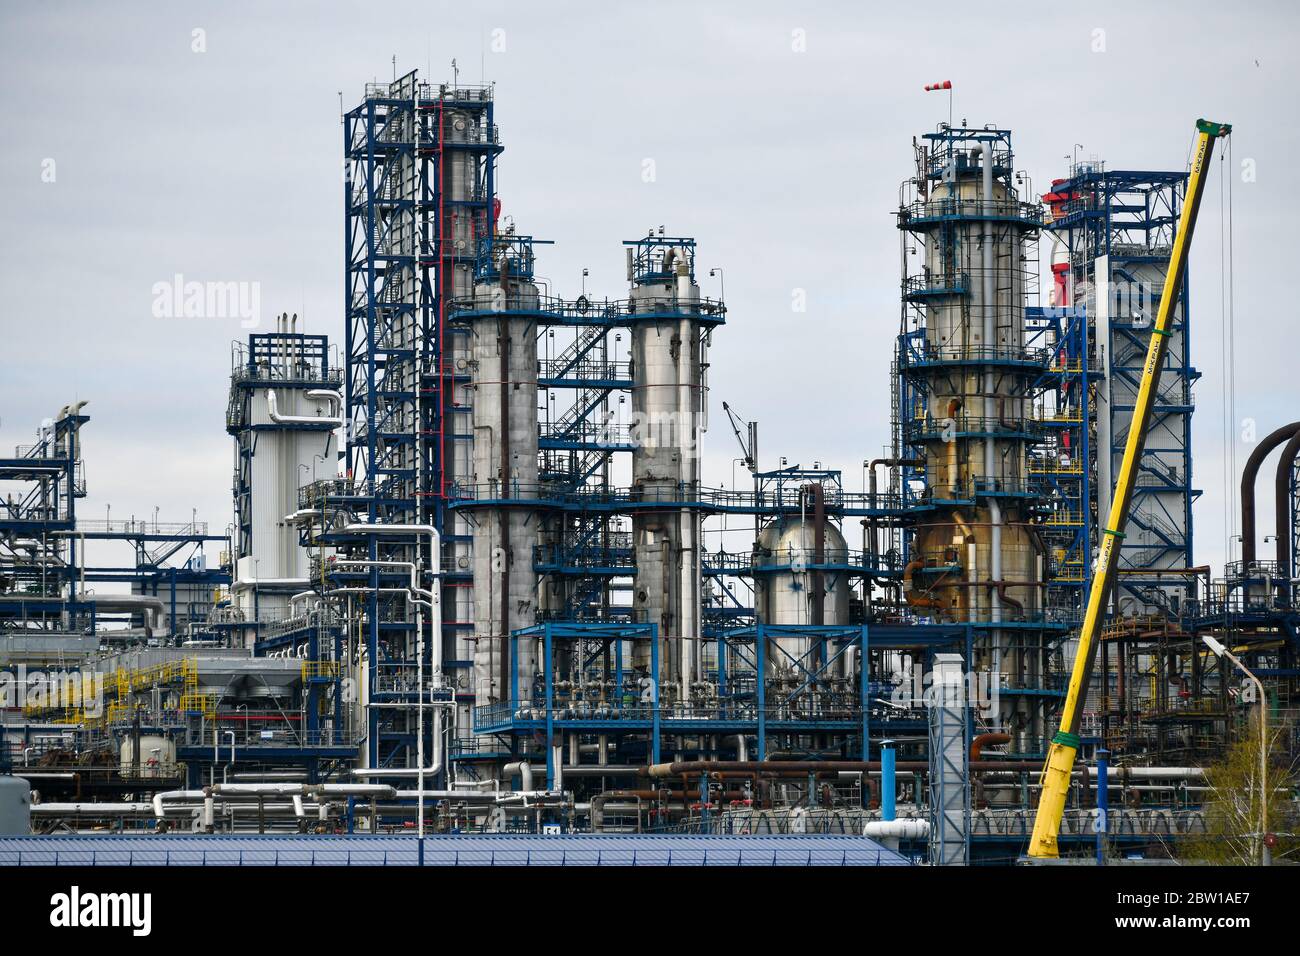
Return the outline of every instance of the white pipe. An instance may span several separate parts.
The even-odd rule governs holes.
[[[280,424],[328,424],[335,428],[341,427],[343,423],[341,417],[335,416],[313,416],[283,415],[278,412],[275,390],[267,388],[266,393],[268,404],[268,413],[273,422]]]
[[[982,225],[983,344],[990,359],[996,356],[997,343],[994,227],[987,218]],[[1002,620],[1001,595],[998,588],[1002,579],[1002,536],[1003,518],[1001,508],[995,497],[988,498],[991,521],[990,578],[995,583],[989,593],[991,622],[998,623]],[[984,216],[993,215],[993,153],[991,140],[986,139],[981,142],[981,196]],[[993,373],[986,370],[983,379],[985,429],[998,417]],[[996,443],[992,436],[984,440],[984,477],[992,491],[997,471]],[[994,629],[991,633],[991,669],[995,675],[1001,674],[1001,633]]]
[[[889,821],[879,820],[873,820],[865,823],[863,831],[864,836],[876,838],[895,839],[923,839],[929,836],[930,827],[928,819],[897,819]]]
[[[502,773],[505,778],[509,778],[518,773],[521,777],[522,786],[524,791],[533,791],[533,774],[531,764],[527,761],[517,761],[508,763],[503,768]]]
[[[118,594],[106,595],[87,595],[83,593],[80,599],[98,607],[102,606],[110,610],[127,610],[146,609],[150,610],[154,628],[158,628],[167,607],[161,598],[148,595]]]
[[[417,707],[417,791],[417,836],[422,840],[424,836],[424,784],[426,775],[436,775],[443,767],[441,709],[434,709],[434,748],[433,761],[427,768],[424,761],[424,715],[426,695],[424,680],[424,634],[421,602],[416,601],[417,669],[417,684],[421,706]],[[440,578],[440,532],[431,525],[394,525],[360,523],[347,525],[345,530],[350,533],[381,534],[427,534],[429,541],[429,567],[431,576],[435,582]],[[433,621],[438,629],[433,651],[434,674],[441,674],[442,650],[440,591],[436,586],[429,595]],[[417,590],[418,578],[413,568],[413,590]],[[417,564],[420,551],[417,545]]]
[[[337,417],[341,419],[343,400],[342,396],[338,391],[327,389],[309,389],[304,393],[308,398],[320,400],[327,400],[334,403],[330,413],[333,417]]]
[[[152,802],[155,814],[160,819],[164,817],[164,801],[171,800],[192,800],[203,799],[206,795],[204,790],[175,790],[160,792],[154,795]]]
[[[303,587],[311,584],[310,578],[243,578],[232,582],[231,589],[235,591],[258,587]]]
[[[104,817],[121,815],[150,814],[156,812],[151,802],[48,802],[32,804],[30,808],[33,816],[52,816],[71,815]]]

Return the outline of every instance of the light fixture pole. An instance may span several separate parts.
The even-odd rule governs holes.
[[[724,269],[716,267],[710,269],[709,274],[710,277],[717,276],[720,280],[720,299],[725,303],[725,280]]]
[[[1268,766],[1267,701],[1264,686],[1255,674],[1249,669],[1222,643],[1212,636],[1207,635],[1202,638],[1207,647],[1217,656],[1228,659],[1254,683],[1256,691],[1259,711],[1258,719],[1260,736],[1260,790],[1259,857],[1261,866],[1271,866],[1271,852],[1267,842],[1268,814],[1268,796],[1267,773]]]

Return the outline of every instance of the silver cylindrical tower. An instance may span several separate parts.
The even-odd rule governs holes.
[[[702,340],[698,318],[700,291],[693,277],[691,252],[687,248],[664,245],[652,251],[650,269],[632,277],[631,308],[638,318],[631,330],[632,389],[633,495],[643,506],[633,514],[633,543],[637,569],[633,605],[639,620],[658,625],[661,644],[661,695],[687,700],[699,674],[701,586],[699,511],[693,508],[672,506],[696,498],[699,486],[699,442],[703,421]],[[648,650],[639,644],[635,666],[649,668]]]
[[[520,640],[511,675],[509,634],[536,622],[537,584],[533,555],[539,539],[539,517],[528,501],[536,499],[538,483],[538,438],[536,320],[539,293],[528,272],[522,277],[512,273],[518,261],[503,253],[490,267],[487,280],[475,284],[473,316],[468,337],[473,398],[473,483],[476,498],[488,505],[473,510],[473,552],[474,688],[478,704],[511,699],[513,689],[521,700],[530,699],[537,662],[534,640]]]

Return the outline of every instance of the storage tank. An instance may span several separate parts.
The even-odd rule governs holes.
[[[849,564],[849,553],[843,534],[832,524],[823,522],[820,536],[814,519],[795,516],[774,520],[762,530],[756,543],[752,562],[756,616],[759,624],[776,625],[840,626],[848,624],[851,590],[847,571],[826,566]],[[798,670],[797,661],[809,669],[819,663],[807,658],[817,637],[812,632],[769,635],[765,669],[769,679],[793,674]]]
[[[816,531],[811,520],[794,517],[774,520],[760,532],[753,560],[756,612],[759,623],[779,625],[821,624],[835,626],[849,624],[850,585],[847,574],[832,570],[814,571],[816,565],[847,564],[848,550],[843,534],[832,524],[825,524],[822,561],[818,561],[816,551]],[[818,604],[822,609],[818,621]]]
[[[120,747],[120,769],[124,775],[137,775],[141,777],[153,777],[170,776],[176,765],[176,746],[172,739],[159,735],[144,734],[139,737],[139,761],[138,772],[135,763],[135,738],[129,735],[124,738]]]

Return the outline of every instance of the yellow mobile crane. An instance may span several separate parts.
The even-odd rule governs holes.
[[[1079,741],[1078,728],[1092,669],[1097,639],[1118,569],[1118,560],[1141,455],[1166,354],[1166,342],[1184,279],[1186,263],[1215,140],[1231,133],[1231,125],[1200,120],[1196,124],[1198,136],[1187,189],[1157,316],[1151,336],[1133,416],[1092,581],[1058,733],[1052,739],[1040,781],[1040,798],[1028,852],[1029,858],[1044,859],[1059,857],[1057,840]]]

